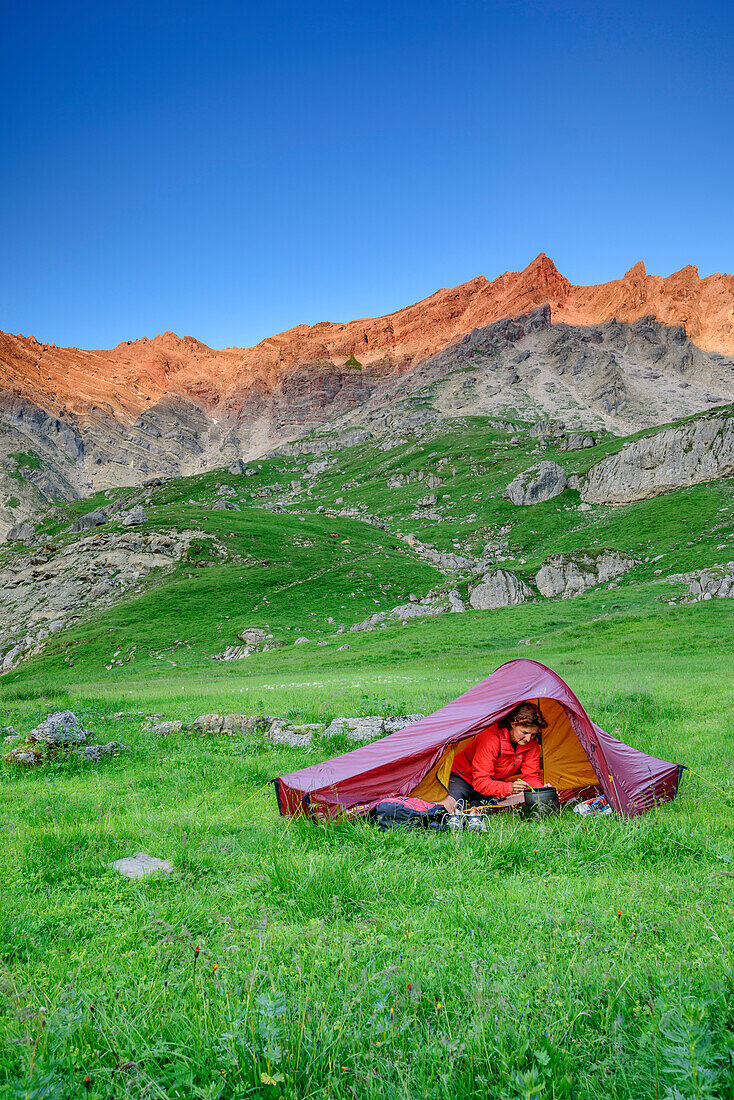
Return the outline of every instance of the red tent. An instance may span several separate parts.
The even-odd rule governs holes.
[[[294,816],[305,812],[330,818],[345,812],[366,813],[388,796],[414,796],[436,801],[444,797],[454,755],[464,744],[523,700],[538,702],[548,723],[542,737],[543,779],[558,788],[562,802],[580,790],[601,790],[613,808],[624,816],[637,816],[659,803],[676,797],[683,765],[661,760],[620,742],[591,721],[577,698],[560,676],[542,664],[528,659],[515,659],[501,666],[497,671],[446,706],[391,735],[324,762],[281,777],[274,781],[280,813]]]

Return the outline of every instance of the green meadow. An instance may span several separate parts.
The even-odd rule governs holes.
[[[143,531],[199,530],[202,534],[170,574],[148,576],[130,597],[51,637],[43,653],[0,678],[0,722],[23,736],[51,711],[72,708],[99,741],[120,740],[126,750],[95,765],[61,755],[30,771],[5,766],[0,773],[0,1096],[65,1100],[72,1097],[458,1100],[463,1097],[676,1100],[734,1098],[734,698],[731,601],[681,602],[688,585],[669,576],[733,559],[734,480],[722,480],[623,508],[580,510],[573,490],[534,508],[516,508],[501,496],[508,481],[533,461],[550,457],[576,473],[620,441],[607,440],[591,451],[533,454],[534,442],[477,421],[384,451],[373,445],[349,448],[310,480],[299,458],[263,459],[254,477],[219,472],[171,481],[153,490]],[[497,814],[487,834],[381,831],[360,820],[322,826],[278,816],[271,779],[344,750],[347,743],[316,737],[310,751],[275,747],[258,737],[156,736],[143,726],[145,715],[188,719],[207,712],[262,714],[323,723],[339,715],[430,713],[516,656],[537,659],[563,675],[595,721],[633,746],[688,766],[677,800],[635,820],[578,817],[569,811],[540,823]],[[627,551],[639,562],[628,574],[573,599],[538,600],[500,611],[442,615],[362,633],[347,628],[372,614],[454,584],[411,550],[406,534],[445,551],[476,553],[504,527],[503,565],[529,578],[548,555],[591,546]],[[212,661],[247,625],[268,627],[278,648],[237,661]],[[140,850],[172,862],[176,872],[129,882],[106,865]],[[69,522],[103,497],[56,508],[37,537],[59,545],[72,539]],[[417,479],[390,490],[387,479],[423,469],[443,479],[431,491]],[[232,485],[240,511],[210,511],[220,484]],[[446,510],[441,521],[420,514],[429,491]],[[337,513],[361,508],[386,526]]]

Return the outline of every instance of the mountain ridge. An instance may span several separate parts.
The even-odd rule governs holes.
[[[441,288],[425,299],[379,317],[296,326],[268,337],[249,348],[212,348],[195,338],[170,332],[120,343],[111,349],[58,348],[29,337],[0,333],[0,386],[55,413],[65,411],[84,416],[95,403],[103,402],[113,414],[123,420],[134,419],[172,389],[212,414],[218,409],[223,416],[242,406],[252,386],[272,390],[289,370],[324,359],[343,367],[353,356],[360,365],[381,368],[387,373],[401,373],[477,328],[549,304],[553,323],[591,325],[614,319],[629,323],[649,314],[666,325],[681,325],[689,338],[703,350],[734,355],[734,275],[717,273],[701,278],[692,264],[668,276],[648,275],[642,260],[633,265],[622,278],[597,285],[575,286],[559,270],[543,251],[520,272],[507,271],[490,281],[481,275],[455,287]]]

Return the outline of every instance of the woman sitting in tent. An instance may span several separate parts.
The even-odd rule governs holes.
[[[523,701],[508,714],[482,731],[454,758],[448,784],[449,797],[443,803],[450,812],[454,811],[459,800],[468,805],[479,805],[501,799],[530,787],[538,788],[544,786],[541,768],[541,752],[538,738],[547,724],[539,708],[531,702]]]

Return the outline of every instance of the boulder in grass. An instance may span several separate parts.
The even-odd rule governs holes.
[[[591,504],[619,505],[649,498],[659,494],[717,479],[731,477],[734,473],[734,416],[729,410],[720,410],[715,414],[699,417],[687,423],[658,431],[654,434],[625,443],[619,452],[602,459],[588,470],[581,484],[582,501]]]
[[[121,523],[126,527],[140,525],[147,522],[147,515],[144,509],[140,506],[135,506],[129,511],[121,516]]]
[[[267,637],[267,632],[265,629],[256,627],[246,627],[237,634],[238,639],[251,646],[258,646],[263,645]]]
[[[94,510],[78,518],[72,526],[71,531],[76,532],[102,525],[107,522],[107,516],[102,510]]]
[[[494,610],[519,604],[533,597],[533,590],[510,570],[500,568],[486,572],[478,583],[470,588],[469,602],[472,608],[479,610]]]
[[[151,732],[160,736],[167,736],[181,732],[182,728],[182,723],[179,719],[174,721],[165,721],[154,724],[151,728]]]
[[[508,485],[504,495],[513,503],[517,505],[530,505],[551,499],[564,491],[568,485],[566,471],[556,463],[548,461],[543,461],[520,474]]]
[[[68,746],[87,742],[88,734],[75,714],[71,710],[60,712],[54,712],[29,733],[27,741],[48,747]]]
[[[399,620],[403,623],[411,619],[439,614],[442,609],[431,606],[427,606],[421,603],[408,603],[410,604],[400,605],[392,609],[391,614],[394,618]]]
[[[635,559],[626,554],[613,550],[600,550],[598,551],[579,551],[574,553],[553,555],[547,559],[536,575],[536,583],[541,594],[547,597],[560,596],[567,598],[575,596],[586,590],[623,574],[631,569],[636,563]]]
[[[228,661],[244,659],[250,656],[254,649],[249,645],[233,645],[227,647],[225,650],[217,654],[212,655],[213,660]]]
[[[151,873],[158,872],[169,874],[176,870],[170,862],[149,855],[145,853],[140,852],[132,856],[115,861],[107,865],[129,879],[139,879]]]
[[[461,594],[456,588],[448,592],[449,610],[453,613],[462,613],[466,611],[466,606]]]
[[[265,728],[269,728],[273,721],[272,718],[265,719],[257,716],[232,714],[234,715],[223,715],[221,732],[229,735],[240,734],[251,734],[257,731],[259,722]]]
[[[198,716],[188,723],[186,727],[188,731],[199,732],[220,733],[222,730],[224,718],[223,714],[212,713]]]
[[[700,572],[693,578],[689,590],[689,595],[696,599],[725,598],[734,598],[734,562],[730,562],[725,565],[714,566]]]
[[[344,735],[351,741],[358,743],[374,740],[383,736],[385,719],[381,716],[364,716],[352,718],[337,718],[332,721],[325,731],[325,736],[330,737]]]
[[[76,755],[81,759],[88,762],[96,762],[106,756],[116,755],[125,750],[123,745],[115,740],[103,745],[84,745],[76,750]]]
[[[23,767],[36,767],[43,763],[43,754],[42,750],[39,746],[28,744],[22,744],[9,751],[3,758],[6,763],[19,765]]]
[[[265,733],[265,737],[274,744],[300,748],[310,747],[313,735],[324,731],[324,725],[320,723],[295,724],[281,719],[276,719]]]
[[[385,736],[394,733],[426,717],[422,714],[412,714],[410,715],[403,715],[386,717],[383,721],[383,731]]]
[[[563,437],[558,441],[557,446],[562,450],[571,451],[590,448],[596,446],[596,441],[593,435],[584,433],[570,432],[567,436]]]

